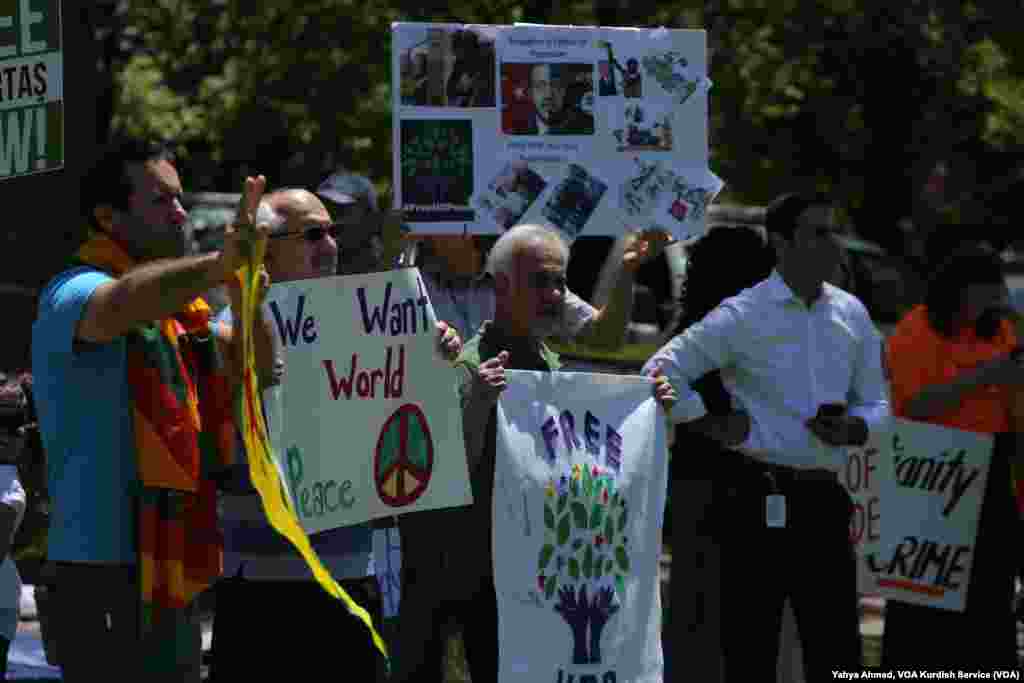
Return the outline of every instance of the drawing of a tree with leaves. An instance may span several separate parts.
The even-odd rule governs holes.
[[[625,578],[631,572],[627,537],[625,533],[628,516],[626,501],[617,490],[610,472],[595,465],[585,466],[573,465],[572,474],[550,479],[546,492],[544,513],[545,541],[539,553],[537,585],[543,599],[554,602],[554,609],[565,620],[573,635],[572,663],[577,664],[601,663],[600,641],[604,627],[620,608],[620,601],[625,592]]]
[[[435,174],[463,178],[472,176],[472,148],[471,127],[465,121],[428,120],[424,121],[417,120],[404,122],[403,133],[403,144],[401,160],[404,174],[411,175],[425,171]]]

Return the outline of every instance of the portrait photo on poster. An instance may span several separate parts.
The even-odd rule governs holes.
[[[508,135],[593,135],[595,131],[593,83],[593,65],[589,63],[548,63],[544,62],[522,63],[502,62],[501,67],[501,131]]]
[[[548,181],[525,160],[508,160],[502,164],[499,171],[488,183],[484,191],[474,196],[471,204],[503,231],[517,224],[549,185]]]
[[[494,107],[496,99],[495,67],[496,55],[494,33],[482,28],[428,25],[403,25],[398,27],[394,35],[399,58],[400,102],[401,106],[466,108],[473,107]]]
[[[586,169],[578,164],[573,163],[568,165],[566,176],[555,186],[542,210],[543,217],[563,233],[568,242],[572,243],[581,232],[599,204],[607,189],[607,184],[593,175]]]
[[[409,220],[421,222],[474,221],[474,213],[469,203],[474,187],[473,121],[456,119],[406,119],[401,121],[401,147],[399,151],[401,172],[400,205]]]

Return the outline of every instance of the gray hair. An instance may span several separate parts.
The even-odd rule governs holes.
[[[486,270],[493,276],[500,273],[508,275],[512,268],[516,253],[530,244],[539,241],[554,242],[558,247],[567,266],[569,259],[569,246],[560,233],[542,225],[534,224],[520,224],[513,227],[500,236],[491,249],[488,258]]]

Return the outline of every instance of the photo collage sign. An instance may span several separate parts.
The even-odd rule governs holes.
[[[558,230],[571,243],[580,235],[618,235],[630,230],[662,229],[684,242],[704,234],[706,210],[724,184],[708,168],[708,93],[711,83],[706,74],[706,32],[698,30],[562,27],[519,24],[511,26],[399,23],[392,25],[394,204],[415,232],[499,234],[521,222],[539,223]]]

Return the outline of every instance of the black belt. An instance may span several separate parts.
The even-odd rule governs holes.
[[[803,469],[763,462],[759,462],[757,466],[768,480],[776,487],[781,488],[793,484],[801,484],[809,482],[830,483],[838,483],[838,476],[834,471],[822,468],[813,468]]]

